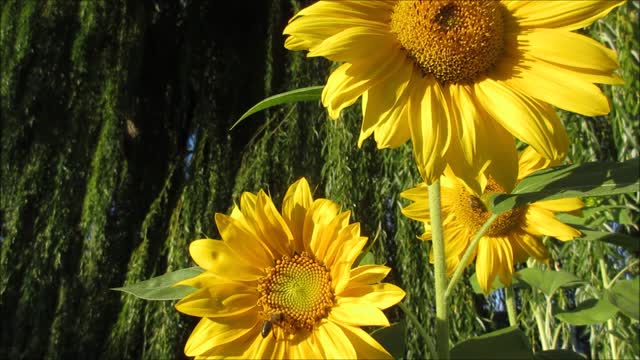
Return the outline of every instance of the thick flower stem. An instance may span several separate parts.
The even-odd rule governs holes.
[[[515,300],[515,292],[512,286],[507,286],[503,289],[505,289],[505,302],[510,326],[517,326],[517,312]]]
[[[444,243],[442,227],[441,208],[440,185],[439,181],[429,185],[429,198],[430,220],[432,235],[432,241],[434,260],[435,279],[436,315],[436,338],[438,358],[442,360],[449,360],[449,335],[447,307],[447,303],[445,293],[447,286],[446,269],[444,249]]]
[[[493,214],[482,226],[475,235],[471,242],[469,246],[466,250],[457,266],[445,292],[445,297],[449,297],[450,294],[456,284],[462,275],[464,270],[468,264],[476,249],[480,240],[488,230],[492,224],[497,218],[499,214]],[[433,214],[432,217],[433,220]]]

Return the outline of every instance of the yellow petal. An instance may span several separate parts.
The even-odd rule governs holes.
[[[419,202],[426,201],[428,204],[428,187],[425,183],[421,182],[416,186],[407,190],[403,191],[400,195],[402,197],[410,200],[415,202]]]
[[[258,316],[256,306],[258,299],[258,295],[255,288],[250,289],[244,284],[236,282],[219,283],[215,288],[211,287],[202,288],[180,300],[175,306],[177,310],[191,316],[215,318],[234,316],[240,315],[245,313],[252,312],[254,317]]]
[[[518,153],[516,147],[514,136],[510,133],[496,121],[488,121],[483,130],[485,137],[492,140],[490,145],[488,143],[484,149],[487,153],[489,158],[489,164],[486,171],[495,181],[504,187],[507,191],[511,191],[515,186],[518,176]]]
[[[234,215],[232,212],[232,216],[237,217],[245,221],[245,225],[252,231],[256,232],[255,225],[255,209],[256,205],[257,197],[256,195],[248,192],[244,192],[241,196],[240,203],[242,217],[239,217],[239,215]]]
[[[495,119],[508,131],[516,137],[529,144],[545,157],[552,159],[563,158],[568,150],[569,140],[565,129],[553,109],[546,104],[541,103],[502,83],[488,78],[475,84],[475,91],[479,101],[487,112]]]
[[[378,283],[384,279],[387,275],[390,272],[391,268],[385,266],[379,265],[365,265],[354,268],[350,272],[350,283],[355,284],[357,283],[362,284],[373,284]]]
[[[362,249],[350,249],[351,246],[359,246],[360,232],[360,227],[359,223],[352,223],[354,224],[349,224],[340,229],[333,239],[329,241],[328,247],[323,259],[323,261],[327,267],[332,268],[337,261],[347,261],[347,258],[343,258],[345,255],[355,251],[359,251]]]
[[[389,32],[386,25],[380,24],[376,24],[372,26],[356,26],[348,28],[326,39],[309,51],[308,57],[314,57],[321,56],[337,62],[347,62],[351,63],[361,61],[368,58],[374,52],[379,51],[388,54],[397,48],[397,41]]]
[[[514,250],[514,259],[518,262],[525,261],[530,256],[536,259],[536,260],[544,262],[550,257],[549,252],[540,239],[529,234],[521,230],[517,230],[511,238],[511,240]]]
[[[598,0],[582,1],[568,0],[562,1],[558,0],[546,1],[534,0],[536,1],[515,1],[507,2],[507,6],[511,11],[519,26],[524,29],[529,28],[557,28],[567,30],[574,30],[586,27],[593,23],[596,20],[605,16],[614,8],[624,3],[624,0],[614,1],[604,1]]]
[[[401,211],[404,215],[411,219],[419,221],[428,222],[430,221],[430,215],[428,203],[427,204],[428,199],[426,198],[422,201],[417,201],[407,206],[402,208]]]
[[[360,328],[342,325],[340,325],[349,342],[353,345],[357,353],[357,358],[362,359],[392,359],[391,355],[374,339],[368,334]]]
[[[407,141],[410,137],[406,103],[410,92],[409,87],[410,79],[413,73],[414,65],[405,59],[401,61],[395,73],[391,74],[383,81],[375,85],[363,94],[362,106],[363,118],[362,127],[358,143],[359,148],[363,141],[375,131],[375,137],[378,148],[396,147]]]
[[[173,286],[177,286],[181,285],[194,287],[199,289],[204,287],[211,286],[216,286],[219,284],[228,282],[230,280],[219,277],[210,272],[205,271],[193,277],[182,280],[174,284]],[[242,282],[245,284],[250,284],[253,282]]]
[[[311,240],[310,247],[313,253],[317,259],[324,259],[327,255],[327,251],[330,245],[335,245],[335,240],[337,239],[339,232],[349,224],[351,214],[350,210],[337,215],[329,224],[316,224]]]
[[[313,200],[309,186],[305,178],[301,178],[289,187],[289,188],[283,199],[282,211],[282,215],[289,228],[291,231],[294,238],[294,246],[297,251],[301,253],[304,249],[303,240],[303,233],[304,221],[307,210],[313,202]]]
[[[409,99],[409,121],[414,154],[419,170],[425,182],[430,184],[438,180],[443,171],[446,164],[444,157],[449,145],[450,131],[447,106],[445,96],[437,82],[432,78],[415,80],[414,90]],[[418,73],[413,76],[422,76]]]
[[[323,104],[327,109],[331,118],[338,119],[341,110],[351,105],[366,91],[385,79],[390,74],[395,73],[400,66],[404,65],[404,55],[399,51],[395,51],[391,54],[385,53],[375,53],[365,60],[355,63],[346,63],[338,67],[329,77],[322,93],[321,99]]]
[[[309,359],[319,359],[323,358],[323,355],[319,348],[319,346],[312,341],[315,339],[315,335],[311,335],[299,341],[292,341],[288,358],[304,360]]]
[[[408,120],[408,107],[406,103],[406,99],[401,99],[397,102],[402,105],[393,106],[392,111],[387,119],[381,123],[375,130],[374,137],[378,149],[393,148],[399,147],[408,141],[411,135]]]
[[[523,228],[526,232],[535,236],[543,236],[541,235],[551,236],[563,241],[571,240],[581,235],[580,231],[577,230],[572,227],[567,225],[556,219],[552,211],[539,207],[535,203],[528,206],[528,209],[525,215]]]
[[[520,153],[519,160],[518,180],[522,179],[536,171],[552,166],[559,164],[560,162],[559,160],[553,161],[549,159],[543,157],[531,147],[528,147]]]
[[[581,199],[577,198],[568,198],[564,199],[560,199],[541,201],[534,203],[535,206],[555,212],[571,212],[582,209],[584,207],[584,203]]]
[[[476,266],[476,276],[479,284],[484,293],[487,294],[498,272],[498,267],[499,265],[497,255],[491,243],[493,239],[488,237],[481,238],[477,249]]]
[[[374,2],[362,1],[346,1],[319,1],[303,9],[297,13],[294,19],[300,16],[335,17],[346,19],[366,19],[383,23],[387,23],[395,1],[378,1]]]
[[[616,54],[613,50],[607,48],[598,42],[586,36],[567,31],[562,31],[550,29],[535,29],[537,30],[523,32],[519,38],[522,42],[522,50],[529,52],[530,56],[555,64],[579,69],[585,72],[589,71],[598,73],[611,75],[619,66]]]
[[[512,189],[515,183],[517,172],[517,153],[513,136],[487,114],[477,102],[471,88],[467,86],[448,86],[452,99],[459,106],[451,106],[453,115],[452,126],[457,135],[452,137],[450,149],[447,154],[449,166],[458,178],[475,194],[481,194],[486,186],[488,173],[496,181],[507,189]]]
[[[367,237],[359,237],[360,229],[359,224],[355,223],[346,228],[335,241],[342,245],[336,248],[334,254],[327,258],[327,265],[330,269],[332,278],[336,294],[343,290],[349,281],[349,272],[354,262],[367,241]]]
[[[269,245],[273,251],[274,257],[278,258],[284,255],[288,255],[293,253],[293,237],[285,221],[275,207],[270,197],[261,190],[257,196],[255,212],[256,228],[259,230],[258,235],[262,238],[264,243]]]
[[[253,264],[259,268],[265,268],[273,265],[273,256],[268,252],[268,248],[261,239],[256,236],[253,232],[247,230],[246,227],[242,226],[242,222],[238,220],[220,213],[215,213],[215,219],[219,233],[226,244],[248,264]]]
[[[189,247],[190,254],[194,261],[201,267],[223,278],[238,280],[245,280],[249,281],[258,279],[264,275],[262,270],[245,262],[222,241],[209,239],[200,239],[192,242]]]
[[[326,359],[355,359],[357,355],[353,346],[345,335],[340,327],[330,321],[323,321],[314,333],[317,338],[317,342],[322,345],[322,350]]]
[[[591,82],[559,66],[541,61],[524,58],[519,60],[519,64],[512,71],[515,75],[506,79],[505,83],[525,94],[565,110],[588,116],[604,115],[609,113],[610,109],[609,101],[599,88]]]
[[[334,16],[304,16],[297,18],[286,26],[283,32],[284,35],[290,35],[285,43],[285,47],[290,50],[304,50],[313,48],[319,45],[325,40],[347,29],[354,27],[375,27],[381,25],[377,22],[364,19],[352,18],[341,18]]]
[[[382,311],[376,307],[368,304],[344,303],[340,303],[333,307],[329,315],[329,320],[341,324],[345,324],[355,326],[388,326],[390,325],[388,320]]]
[[[185,354],[188,356],[197,356],[205,353],[215,347],[229,343],[233,341],[245,342],[253,331],[257,336],[258,334],[256,327],[259,321],[255,315],[239,316],[227,321],[221,321],[221,319],[213,320],[207,318],[203,318],[194,329],[185,346]]]
[[[244,355],[246,359],[265,359],[278,358],[275,353],[276,349],[276,340],[271,336],[263,337],[258,335],[255,340],[247,350]],[[278,348],[282,353],[284,349],[280,347]]]
[[[385,309],[400,302],[405,295],[404,291],[395,285],[388,283],[384,283],[368,285],[361,285],[356,283],[347,287],[340,293],[336,293],[338,298],[338,304],[346,303],[365,304],[370,304],[380,309]]]
[[[325,225],[334,219],[339,210],[339,206],[335,203],[326,199],[316,199],[307,210],[304,221],[303,230],[303,243],[307,252],[313,253],[310,245],[314,232],[318,231],[315,225]]]

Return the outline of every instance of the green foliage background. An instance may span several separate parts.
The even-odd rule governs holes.
[[[330,121],[318,102],[285,106],[252,116],[231,132],[228,128],[246,109],[267,96],[290,89],[323,84],[333,64],[284,50],[281,32],[289,17],[305,4],[275,0],[240,2],[178,1],[129,1],[5,0],[0,3],[0,176],[2,189],[0,197],[0,358],[179,358],[195,320],[177,313],[170,302],[147,302],[109,289],[192,265],[187,250],[190,240],[218,236],[212,214],[227,211],[243,191],[268,190],[278,205],[288,185],[301,176],[307,177],[317,197],[329,197],[353,212],[353,220],[361,222],[364,234],[370,237],[376,261],[394,267],[389,279],[408,291],[406,302],[428,329],[433,332],[432,270],[428,263],[429,243],[417,240],[421,225],[401,217],[399,193],[419,182],[409,144],[398,149],[377,151],[371,139],[359,150],[356,145],[361,109],[353,105],[338,122]],[[589,118],[561,113],[574,141],[569,161],[622,160],[638,156],[638,94],[639,2],[631,1],[588,30],[597,38],[618,51],[625,85],[605,89],[612,100],[612,113],[609,117]],[[600,258],[607,258],[604,270],[611,277],[634,256],[605,243],[575,242],[562,246],[550,241],[554,256],[562,267],[597,285],[601,280]],[[451,338],[452,343],[505,325],[504,315],[464,282],[452,297]],[[625,231],[638,229],[638,197],[623,196],[589,203],[595,206],[614,205],[588,220],[594,227],[620,223]],[[638,357],[638,325],[619,323],[622,355]],[[595,326],[577,330],[589,342],[588,356],[607,357],[608,343],[595,335],[602,330]],[[405,326],[407,358],[425,357],[425,345],[409,322]],[[520,296],[521,318],[534,345],[536,336],[528,304],[536,298],[524,290]],[[405,318],[396,308],[387,315],[396,322]],[[573,330],[566,327],[562,337],[571,340]]]

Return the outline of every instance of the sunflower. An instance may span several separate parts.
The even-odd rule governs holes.
[[[350,211],[340,212],[338,204],[326,199],[313,199],[307,182],[303,177],[291,186],[284,197],[281,215],[276,209],[270,197],[261,190],[258,194],[244,193],[241,197],[240,208],[236,207],[229,216],[217,213],[215,219],[222,240],[203,239],[192,242],[189,249],[193,260],[205,270],[202,274],[178,283],[199,289],[178,302],[175,307],[181,312],[202,318],[186,343],[185,354],[199,358],[219,357],[258,358],[341,358],[390,358],[389,353],[359,326],[388,326],[389,322],[382,310],[399,302],[406,293],[395,285],[380,282],[391,269],[384,266],[368,265],[351,268],[368,238],[360,236],[359,223],[349,224]]]
[[[494,222],[484,236],[480,240],[474,257],[478,282],[486,294],[497,275],[503,284],[510,284],[515,263],[524,262],[529,256],[545,263],[549,258],[549,253],[540,238],[544,236],[551,236],[565,242],[581,235],[579,231],[555,219],[555,212],[579,212],[584,205],[578,197],[537,202],[502,213]],[[476,196],[447,168],[441,178],[441,193],[443,228],[443,235],[445,243],[445,260],[449,276],[459,263],[473,236],[491,215],[488,203],[491,194],[509,192],[490,177],[484,192],[481,196]],[[421,238],[426,240],[431,238],[428,202],[428,188],[424,182],[416,187],[403,192],[402,196],[415,202],[401,210],[403,214],[410,218],[424,222],[425,231]],[[542,157],[529,146],[520,154],[518,181],[533,172],[557,164],[557,161],[551,161]]]
[[[318,2],[298,12],[284,29],[285,47],[291,50],[308,50],[308,57],[320,56],[342,63],[329,77],[322,93],[322,102],[333,119],[339,118],[340,111],[362,97],[362,123],[358,146],[373,133],[378,148],[398,147],[411,137],[415,158],[424,180],[429,184],[437,180],[448,163],[454,173],[478,193],[487,185],[487,172],[504,187],[512,187],[516,179],[517,159],[514,137],[530,145],[548,159],[556,160],[565,157],[569,143],[566,132],[552,106],[589,116],[608,114],[610,107],[607,99],[595,84],[617,84],[623,82],[614,72],[619,66],[615,53],[594,40],[571,31],[586,27],[625,1],[488,1],[446,0],[418,1],[399,0],[356,1],[340,0]]]

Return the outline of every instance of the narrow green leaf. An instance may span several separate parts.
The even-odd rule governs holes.
[[[473,290],[477,294],[484,294],[478,282],[477,277],[475,272],[469,279],[471,285]],[[490,290],[488,293],[490,293],[494,291],[505,287],[505,285],[500,281],[499,277],[495,277]],[[512,287],[528,287],[528,284],[521,281],[516,277],[512,277]]]
[[[150,300],[176,300],[181,298],[196,290],[195,288],[188,286],[173,286],[176,282],[196,276],[204,271],[201,267],[194,267],[182,269],[173,272],[169,272],[159,276],[124,287],[115,288],[111,289],[131,294],[139,298]]]
[[[282,104],[306,101],[312,101],[319,100],[322,94],[323,86],[313,86],[293,90],[271,96],[259,102],[247,111],[232,125],[231,129],[237,126],[244,119],[253,114],[268,108]]]
[[[617,281],[608,292],[608,300],[623,313],[629,317],[636,320],[640,320],[640,305],[639,301],[640,293],[640,277],[635,277],[634,279]]]
[[[509,327],[480,336],[463,341],[455,345],[451,350],[450,354],[452,359],[531,359],[533,355],[530,344],[526,336],[521,330],[516,327]]]
[[[555,317],[562,321],[572,325],[580,326],[581,325],[591,325],[605,322],[616,315],[618,309],[609,302],[604,295],[601,299],[589,299],[579,304],[575,309],[568,311],[556,312]]]
[[[388,327],[378,329],[372,332],[371,336],[379,342],[392,356],[392,357],[397,359],[405,356],[406,347],[405,338],[405,326],[404,322],[397,322]]]
[[[598,241],[603,241],[615,245],[620,246],[631,252],[640,252],[640,238],[630,236],[625,234],[602,231],[591,230],[583,226],[573,226],[577,229],[581,231],[583,235],[575,240]]]
[[[586,357],[578,353],[568,350],[546,350],[548,351],[543,351],[535,353],[533,358],[536,360],[585,360]]]
[[[586,283],[586,282],[578,278],[574,275],[568,272],[560,271],[542,270],[538,268],[525,268],[515,273],[515,276],[532,287],[541,290],[545,295],[550,296],[560,287],[566,288],[571,287],[576,287]]]
[[[624,193],[638,192],[640,184],[638,173],[640,166],[639,157],[623,162],[594,162],[577,165],[563,166],[540,170],[528,176],[518,183],[511,194],[500,194],[491,198],[493,213],[499,213],[537,201],[575,197],[594,196],[606,196]]]

